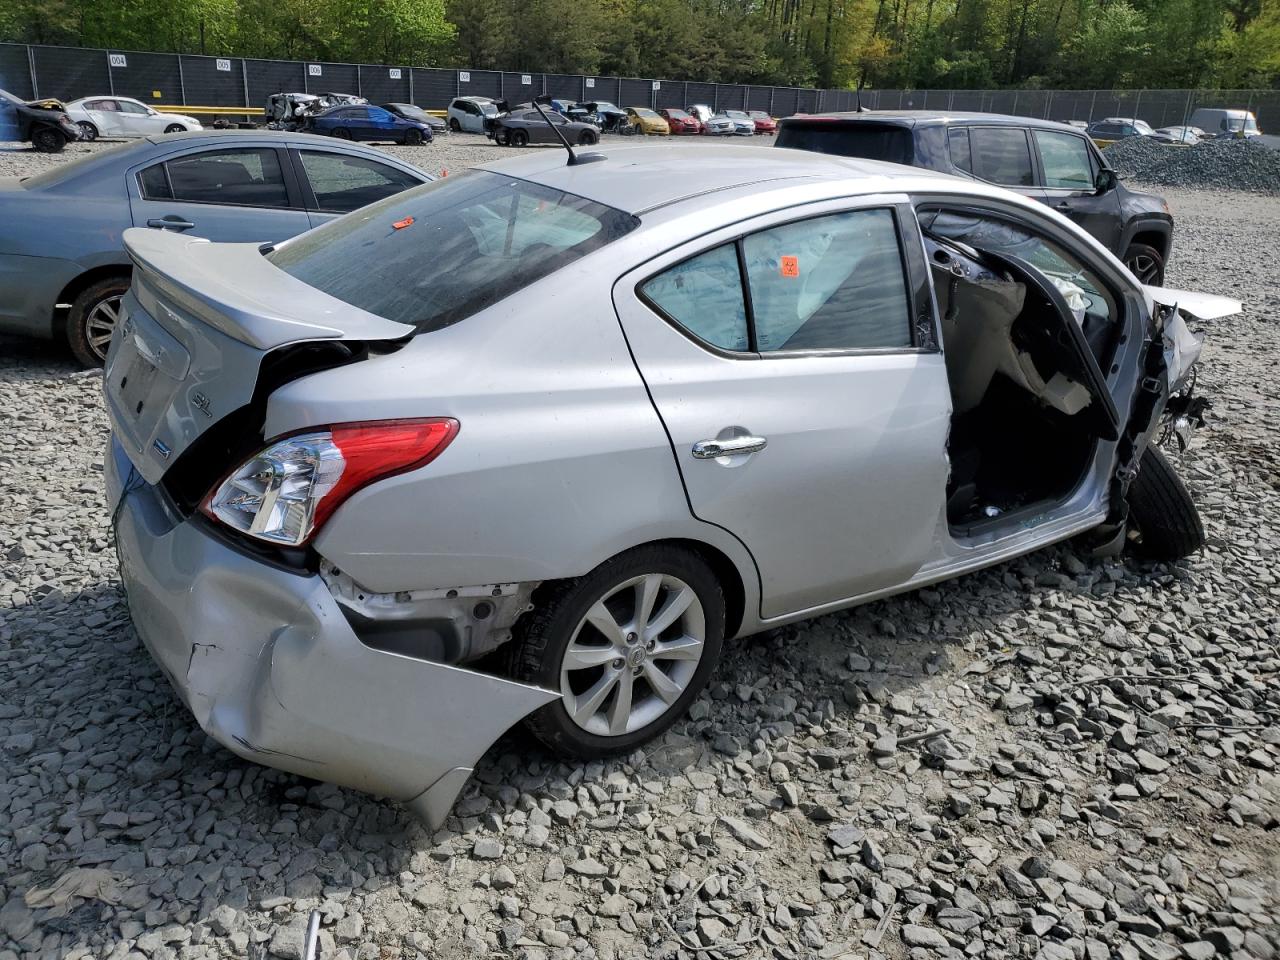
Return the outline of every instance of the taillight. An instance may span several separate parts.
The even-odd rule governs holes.
[[[273,544],[293,546],[304,545],[350,495],[373,482],[426,465],[444,450],[459,430],[459,421],[447,418],[342,424],[280,439],[246,461],[215,488],[200,506],[203,513],[242,533]]]

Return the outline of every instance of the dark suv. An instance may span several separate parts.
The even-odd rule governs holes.
[[[908,164],[996,184],[1038,200],[1073,219],[1121,258],[1142,283],[1161,286],[1171,246],[1173,219],[1163,198],[1125,188],[1084,131],[1066,124],[1012,116],[924,111],[876,111],[788,117],[782,121],[775,146]]]

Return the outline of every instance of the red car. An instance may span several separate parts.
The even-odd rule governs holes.
[[[747,115],[755,122],[756,134],[768,134],[772,135],[777,133],[777,121],[766,112],[761,110],[750,110]]]
[[[699,134],[703,132],[703,126],[702,122],[684,110],[677,108],[664,108],[656,111],[667,121],[671,135],[692,134]]]

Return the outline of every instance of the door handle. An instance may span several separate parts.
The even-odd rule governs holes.
[[[767,439],[762,437],[748,436],[741,436],[722,440],[716,439],[699,441],[692,446],[692,453],[695,459],[714,459],[726,456],[754,453],[763,450],[767,445]]]
[[[1062,211],[1068,211],[1072,209],[1071,205],[1067,201],[1062,201],[1054,205],[1055,209]]]
[[[170,215],[163,218],[152,218],[147,221],[147,226],[151,228],[164,229],[172,229],[181,231],[194,228],[195,224],[176,215]]]

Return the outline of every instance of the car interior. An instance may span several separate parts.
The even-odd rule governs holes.
[[[947,516],[954,536],[972,535],[1026,517],[1068,497],[1086,475],[1099,439],[1115,439],[1118,418],[1101,370],[1107,367],[1118,343],[1122,314],[1116,299],[1096,276],[1066,251],[1012,223],[971,211],[931,210],[921,216],[939,310],[953,410],[948,449],[951,471],[947,488]]]

